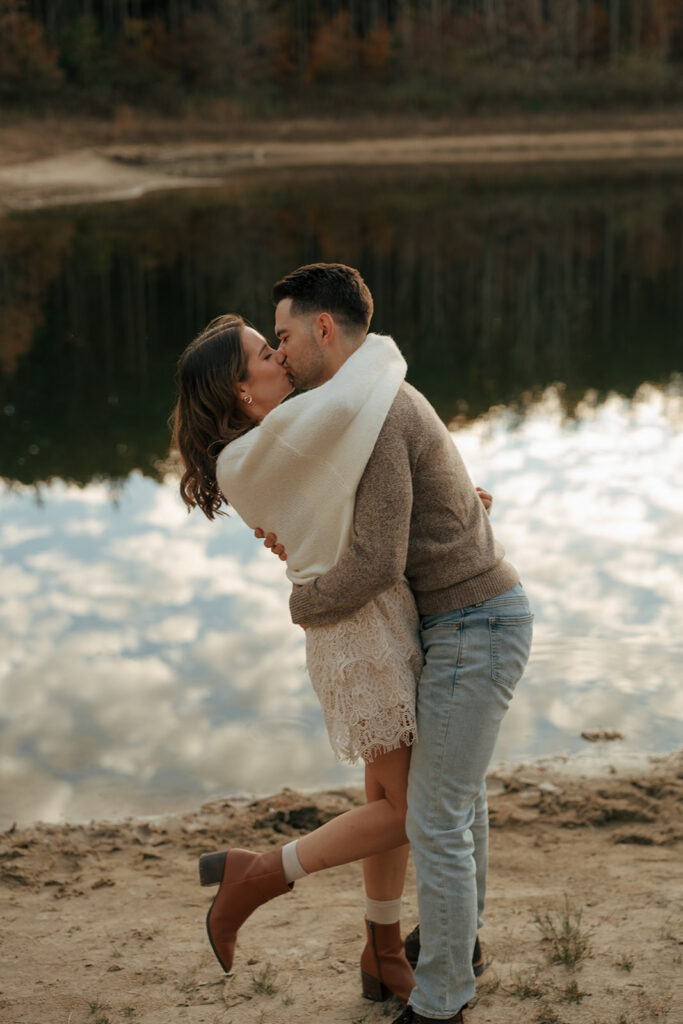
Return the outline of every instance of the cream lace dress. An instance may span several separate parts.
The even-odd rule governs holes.
[[[313,687],[319,699],[333,752],[338,759],[352,763],[358,760],[371,761],[379,754],[414,742],[416,735],[415,697],[416,683],[423,659],[419,638],[419,617],[412,593],[406,581],[402,580],[347,618],[330,625],[310,627],[306,630],[306,661]]]

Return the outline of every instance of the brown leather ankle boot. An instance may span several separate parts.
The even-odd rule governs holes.
[[[393,993],[405,1005],[415,984],[413,972],[406,958],[400,934],[400,926],[398,922],[390,925],[377,924],[366,919],[367,941],[360,960],[363,996],[374,1001],[384,1001]]]
[[[201,885],[220,883],[219,889],[207,915],[206,924],[208,936],[215,955],[226,973],[231,971],[238,929],[257,907],[273,898],[290,890],[294,886],[286,883],[282,866],[282,855],[279,849],[260,854],[240,849],[232,849],[221,853],[202,855],[199,865]]]

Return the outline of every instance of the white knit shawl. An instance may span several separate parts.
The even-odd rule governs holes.
[[[217,458],[216,479],[223,495],[252,529],[259,528],[275,533],[287,552],[287,576],[292,582],[307,583],[331,568],[350,545],[356,490],[389,409],[406,374],[406,362],[390,336],[370,334],[331,379],[315,389],[297,395],[271,411],[259,425],[227,445]]]

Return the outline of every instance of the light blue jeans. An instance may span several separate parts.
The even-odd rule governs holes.
[[[481,604],[423,618],[420,628],[426,661],[417,687],[417,741],[413,747],[408,786],[407,831],[416,868],[421,948],[410,1003],[418,1014],[437,1019],[450,1019],[476,992],[471,960],[485,901],[488,852],[488,818],[485,777],[503,718],[527,662],[531,646],[533,617],[521,583]]]

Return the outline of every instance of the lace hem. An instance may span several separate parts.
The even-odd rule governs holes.
[[[419,618],[412,593],[406,582],[401,581],[349,617],[335,624],[308,628],[306,632],[306,651],[307,665],[314,689],[319,699],[333,752],[339,760],[355,763],[360,757],[366,762],[403,744],[412,744],[416,739],[415,689],[423,658],[419,640]]]

